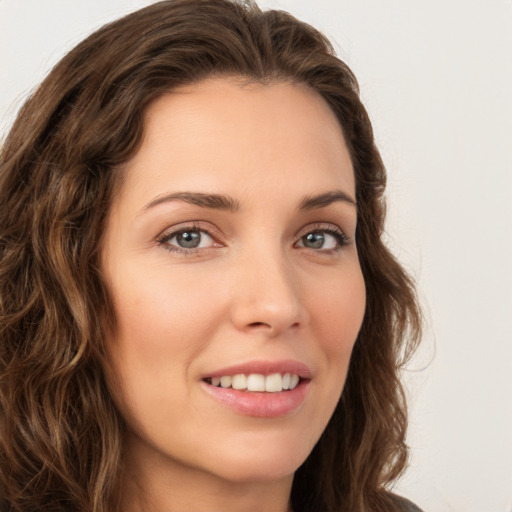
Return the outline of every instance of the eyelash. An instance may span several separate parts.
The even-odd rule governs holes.
[[[208,236],[216,243],[220,245],[216,240],[216,237],[211,234],[207,229],[202,228],[197,224],[184,225],[170,232],[165,232],[156,239],[157,244],[161,246],[167,251],[186,255],[194,255],[203,248],[183,248],[176,245],[170,245],[168,242],[178,235],[188,232],[199,232]],[[326,233],[334,237],[337,243],[337,247],[330,249],[315,249],[309,248],[303,245],[302,248],[312,250],[310,251],[321,253],[331,253],[339,251],[350,242],[350,238],[340,229],[331,225],[319,224],[308,225],[307,229],[301,230],[302,234],[298,238],[297,242],[294,243],[294,247],[307,236],[314,233]]]
[[[337,247],[332,249],[319,249],[321,250],[310,249],[316,252],[330,253],[335,252],[341,250],[345,246],[349,244],[350,238],[339,228],[332,225],[328,225],[317,223],[318,224],[308,225],[305,231],[301,234],[297,243],[302,240],[308,235],[312,233],[327,233],[335,238],[337,243]]]

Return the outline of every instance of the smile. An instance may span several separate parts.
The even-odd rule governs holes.
[[[284,391],[292,390],[296,388],[300,381],[299,375],[292,373],[274,373],[266,375],[254,373],[244,374],[228,375],[217,377],[213,377],[205,379],[207,383],[213,386],[226,389],[231,388],[235,390],[251,392],[259,392],[278,393]]]
[[[217,403],[242,415],[263,418],[276,418],[286,416],[301,408],[308,394],[313,375],[310,369],[305,364],[292,360],[282,361],[253,361],[215,370],[204,375],[201,381],[202,389]]]

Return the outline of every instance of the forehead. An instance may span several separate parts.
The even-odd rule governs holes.
[[[276,186],[285,185],[292,180],[305,179],[321,188],[332,188],[334,178],[337,186],[352,194],[354,190],[354,178],[351,161],[338,119],[320,95],[304,85],[281,82],[266,84],[242,82],[238,79],[216,78],[179,88],[160,97],[149,106],[145,114],[144,136],[139,150],[126,165],[126,178],[140,193],[168,182],[169,186],[218,192],[218,188],[227,186],[226,180],[239,191],[246,185],[263,180]]]

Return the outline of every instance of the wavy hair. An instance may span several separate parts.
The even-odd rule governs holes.
[[[374,140],[370,120],[359,98],[357,79],[320,32],[282,11],[262,11],[252,2],[221,0],[173,0],[156,3],[99,29],[64,57],[22,107],[0,153],[0,504],[1,511],[117,511],[122,488],[124,423],[110,397],[104,377],[106,323],[115,330],[115,313],[109,291],[100,269],[99,247],[110,205],[122,177],[120,166],[138,150],[144,129],[144,111],[151,102],[167,91],[214,76],[237,76],[263,83],[284,81],[306,84],[325,100],[340,121],[355,171],[358,217],[357,238],[360,261],[366,285],[367,303],[363,324],[354,349],[345,388],[327,428],[305,463],[296,472],[290,499],[295,512],[384,511],[400,510],[400,505],[386,489],[404,471],[407,455],[405,440],[407,417],[400,371],[419,341],[421,319],[412,281],[383,243],[385,170]]]

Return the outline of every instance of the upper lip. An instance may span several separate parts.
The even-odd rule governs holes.
[[[286,374],[296,374],[303,379],[310,379],[312,375],[310,368],[306,364],[293,360],[282,360],[276,361],[258,360],[247,362],[233,365],[219,369],[214,370],[205,375],[204,378],[220,377],[225,376],[230,376],[240,374],[257,374],[268,375],[277,373]]]

